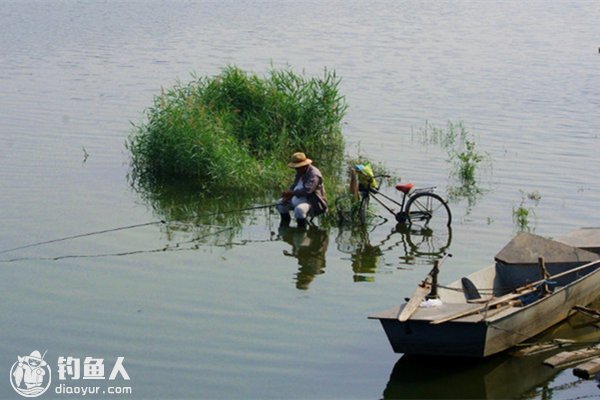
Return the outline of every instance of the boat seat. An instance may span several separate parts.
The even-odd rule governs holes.
[[[401,184],[397,184],[395,187],[397,190],[402,192],[406,194],[414,187],[414,184],[409,182],[410,183]]]
[[[481,299],[481,296],[478,290],[474,284],[471,280],[465,277],[464,276],[461,280],[463,291],[464,294],[467,301],[472,300],[476,300]]]

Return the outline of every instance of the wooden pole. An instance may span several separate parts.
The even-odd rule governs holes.
[[[580,305],[577,305],[573,306],[573,309],[591,317],[598,319],[600,319],[600,311],[596,310],[586,307]]]
[[[538,258],[538,263],[540,270],[541,278],[546,281],[549,279],[550,275],[547,270],[543,256]],[[547,283],[542,284],[542,291],[541,296],[544,297],[551,293]]]
[[[437,324],[450,321],[456,319],[478,313],[492,307],[515,299],[525,294],[531,293],[537,290],[536,286],[550,279],[555,279],[577,272],[595,265],[599,264],[600,260],[597,260],[551,276],[546,279],[544,279],[525,285],[514,290],[513,293],[508,294],[495,299],[492,299],[487,303],[479,307],[461,312],[436,320],[429,322],[432,324]]]
[[[437,290],[438,283],[439,265],[440,265],[439,260],[435,260],[431,275],[432,279],[431,288],[429,295],[427,295],[426,299],[438,299],[439,297]]]
[[[357,178],[356,173],[353,168],[351,170],[350,185],[349,189],[351,194],[353,195],[356,200],[358,200],[359,196]]]

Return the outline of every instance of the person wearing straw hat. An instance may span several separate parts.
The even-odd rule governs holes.
[[[294,215],[299,227],[305,227],[307,217],[314,217],[322,214],[326,212],[328,208],[323,183],[323,178],[321,172],[312,164],[312,160],[306,157],[305,153],[299,152],[295,152],[292,156],[288,167],[295,169],[296,173],[294,181],[288,190],[284,191],[276,205],[277,210],[281,215],[281,221],[282,225],[289,225],[291,220],[290,211],[294,211]]]
[[[17,368],[13,371],[13,376],[17,387],[21,387],[21,382],[23,382],[28,390],[41,386],[46,372],[44,368],[47,364],[43,359],[44,356],[41,355],[39,351],[35,350],[28,356],[22,357],[18,356],[18,363]]]

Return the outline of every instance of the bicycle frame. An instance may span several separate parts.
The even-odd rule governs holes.
[[[442,221],[446,221],[446,225],[449,226],[451,222],[451,212],[445,200],[434,192],[436,187],[414,188],[412,184],[402,185],[397,185],[395,188],[403,194],[401,202],[381,192],[376,182],[376,177],[388,177],[384,175],[375,176],[370,169],[356,167],[356,170],[360,175],[358,190],[361,196],[361,222],[365,224],[369,199],[372,198],[394,216],[397,222],[411,224],[417,221],[424,222],[427,227],[433,219],[436,226],[440,220],[435,216],[440,210],[444,215]],[[399,206],[400,210],[396,212],[389,203]]]
[[[408,199],[417,194],[422,193],[433,193],[437,187],[418,188],[414,189],[406,193],[402,192],[402,198],[401,202],[399,202],[375,188],[361,188],[359,185],[359,192],[361,193],[361,197],[365,195],[368,195],[375,200],[381,205],[388,211],[395,216],[399,213],[404,213],[406,204]],[[376,196],[380,196],[400,207],[400,210],[397,212],[386,204],[379,198]]]

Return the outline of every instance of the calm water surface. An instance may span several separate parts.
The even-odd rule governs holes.
[[[538,191],[541,197],[529,226],[538,234],[552,237],[581,226],[599,225],[600,77],[600,6],[594,1],[435,2],[115,1],[0,1],[0,250],[81,233],[166,219],[173,223],[151,225],[0,254],[0,328],[0,369],[7,373],[18,356],[48,349],[46,360],[55,367],[59,356],[106,358],[107,374],[117,356],[124,356],[134,398],[319,398],[484,397],[569,398],[599,396],[596,382],[579,381],[570,373],[541,369],[538,362],[501,357],[484,362],[452,366],[394,355],[379,325],[365,316],[401,302],[429,269],[430,259],[409,245],[420,237],[408,237],[388,222],[365,233],[334,229],[324,232],[280,232],[275,217],[264,210],[212,222],[218,226],[192,226],[189,218],[210,206],[196,200],[195,193],[147,194],[132,191],[127,177],[129,170],[125,139],[161,87],[188,80],[191,72],[211,76],[230,63],[261,74],[273,66],[291,65],[295,70],[318,76],[325,67],[336,70],[350,106],[344,129],[351,155],[359,150],[416,185],[438,185],[443,192],[450,187],[448,154],[438,147],[423,145],[420,136],[426,121],[445,128],[447,121],[462,121],[491,161],[478,180],[485,193],[470,203],[465,199],[452,202],[455,221],[450,249],[455,257],[444,266],[442,279],[447,282],[487,265],[516,231],[512,216],[524,193]],[[559,335],[595,335],[594,329],[579,332],[572,326],[562,326]],[[0,384],[1,398],[16,397],[7,381]],[[122,256],[49,258],[130,253]]]

